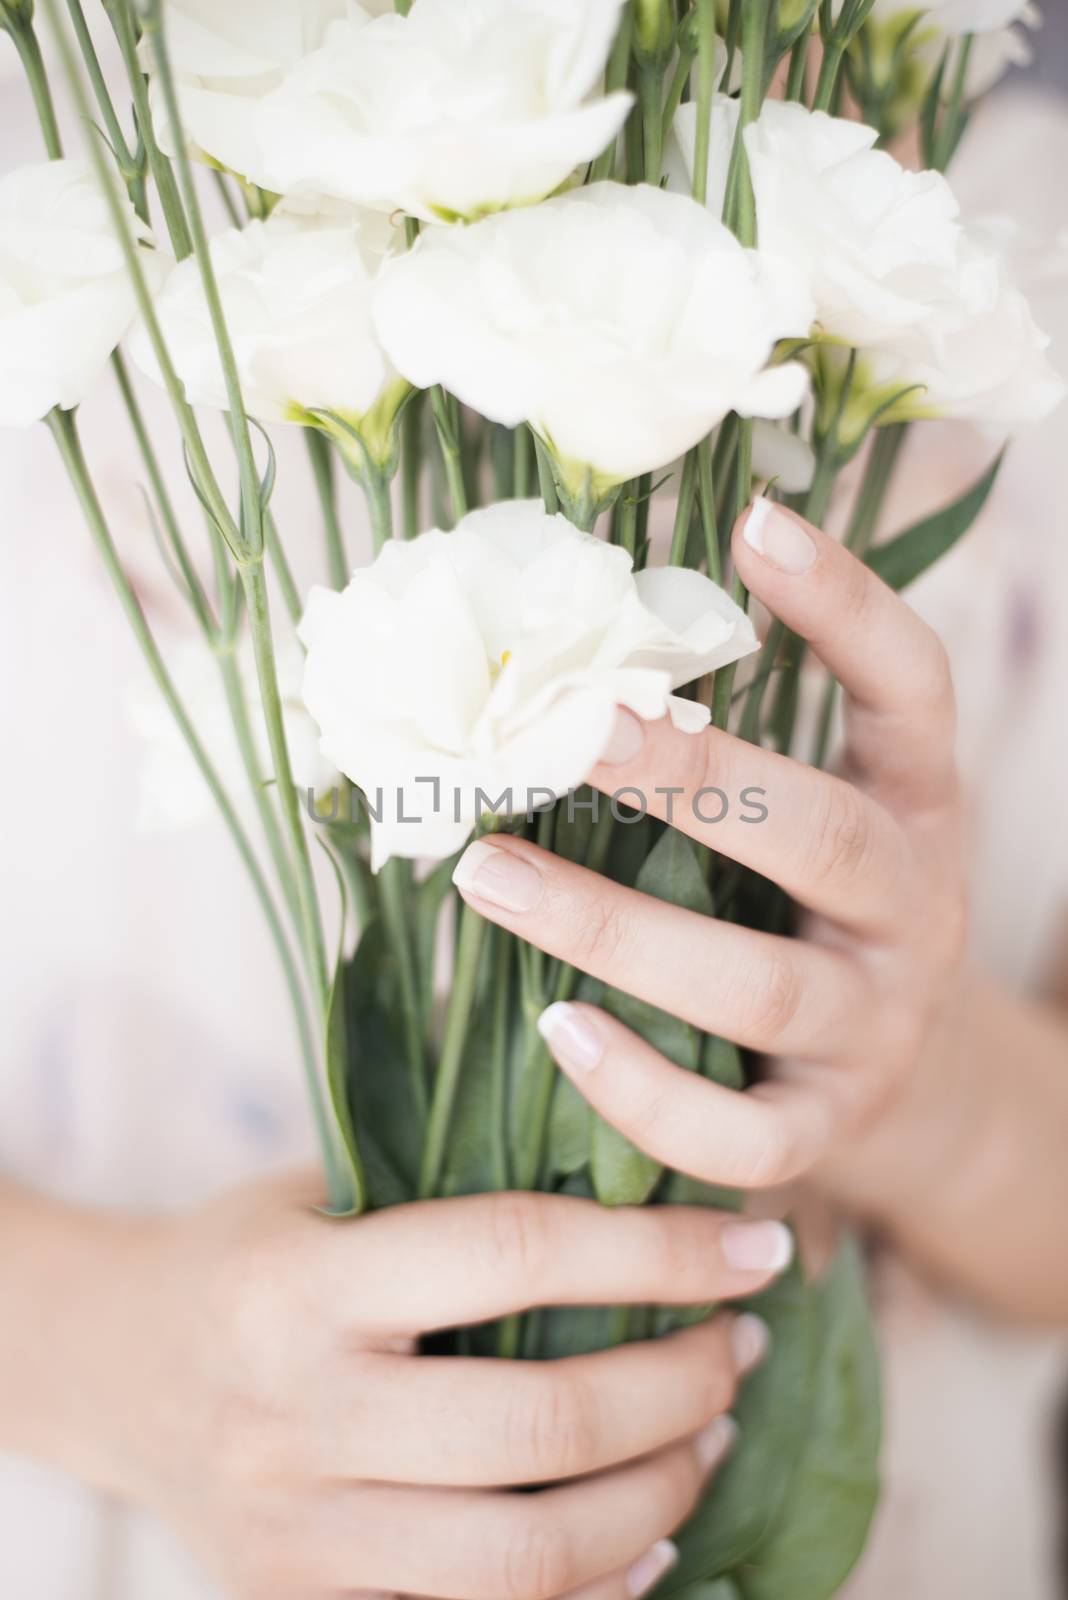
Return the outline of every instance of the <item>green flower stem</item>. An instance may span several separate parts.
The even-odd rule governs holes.
[[[882,510],[899,461],[907,432],[908,424],[887,426],[877,432],[845,540],[846,548],[863,559],[877,530]],[[811,764],[821,770],[826,764],[839,689],[838,681],[829,676],[825,687],[812,749]]]
[[[548,448],[537,433],[532,432],[537,464],[539,491],[547,513],[553,516],[560,511],[560,504]]]
[[[73,486],[92,538],[150,671],[218,807],[239,854],[265,918],[280,963],[293,1010],[312,1111],[332,1198],[344,1193],[343,1169],[317,1068],[316,1053],[299,975],[268,885],[234,807],[209,758],[170,677],[151,630],[125,572],[88,470],[72,413],[53,411],[47,421]]]
[[[746,0],[741,18],[743,71],[737,132],[732,150],[725,205],[725,217],[743,245],[751,247],[756,244],[756,210],[744,141],[745,129],[758,117],[764,98],[764,62],[769,0]]]
[[[393,535],[393,518],[390,476],[384,471],[369,466],[359,474],[359,481],[364,494],[369,514],[375,555]]]
[[[144,144],[147,163],[157,190],[165,222],[176,259],[180,261],[192,254],[192,243],[172,165],[160,150],[155,135],[145,77],[138,58],[137,47],[139,28],[130,10],[130,0],[103,0],[104,9],[109,14],[119,45],[131,91],[138,130]]]
[[[823,57],[812,106],[813,110],[826,112],[831,109],[839,76],[845,53],[844,46],[833,39],[825,43]]]
[[[430,390],[432,412],[439,441],[450,496],[452,517],[454,526],[466,515],[468,508],[460,444],[458,435],[459,421],[455,403],[439,385]]]
[[[127,186],[136,209],[143,220],[148,221],[147,197],[144,184],[146,160],[145,153],[131,148],[117,116],[88,26],[80,0],[67,0],[73,29],[94,94],[103,119],[105,131],[123,179]]]
[[[491,1157],[494,1183],[497,1190],[502,1191],[510,1188],[511,1176],[508,1141],[508,1054],[510,1041],[509,1028],[511,1013],[511,982],[513,939],[504,929],[493,929],[493,970],[494,995],[491,1051],[492,1073],[490,1102],[491,1106]]]
[[[786,100],[803,103],[805,96],[807,67],[812,36],[811,30],[806,28],[799,37],[793,47],[791,54],[785,96]]]
[[[35,106],[47,153],[50,159],[62,159],[63,149],[54,104],[40,48],[31,24],[27,22],[11,26],[9,31],[20,58]]]
[[[672,129],[676,115],[682,100],[682,96],[690,77],[695,59],[696,51],[691,39],[685,38],[679,42],[678,56],[665,100],[662,117],[661,134],[662,141],[666,143]]]
[[[715,47],[717,35],[716,29],[715,0],[697,0],[696,7],[698,31],[698,81],[696,135],[693,180],[693,197],[702,204],[706,204],[710,142],[710,121],[712,101],[715,90]]]
[[[121,350],[116,350],[111,360],[119,389],[170,549],[179,569],[187,598],[193,609],[201,629],[210,637],[214,635],[217,625],[208,599],[181,532],[177,516]]]
[[[523,423],[514,430],[513,441],[513,494],[515,499],[524,499],[529,497],[530,489],[530,432]]]
[[[717,583],[722,583],[722,561],[715,495],[711,438],[706,438],[697,446],[698,492],[708,577]]]
[[[344,547],[344,540],[337,509],[333,454],[325,436],[313,427],[303,431],[322,516],[326,548],[327,566],[331,585],[338,591],[347,585],[350,570]]]
[[[517,1154],[515,1166],[515,1180],[520,1189],[533,1189],[539,1181],[547,1139],[557,1068],[536,1027],[537,1017],[528,1019],[528,1061],[525,1068],[535,1075],[528,1126],[522,1130],[523,1142]],[[591,872],[600,873],[605,865],[611,844],[614,821],[611,806],[603,803],[603,797],[592,829],[584,863]],[[552,1003],[564,1002],[572,997],[580,974],[574,967],[561,963],[552,996]]]
[[[420,497],[423,461],[423,429],[425,396],[420,391],[411,396],[401,418],[402,439],[401,456],[401,473],[402,525],[403,535],[407,540],[416,537],[420,531]]]
[[[254,739],[244,687],[233,656],[237,622],[234,590],[222,540],[208,520],[208,528],[219,581],[221,621],[216,621],[184,539],[152,442],[120,352],[113,357],[118,383],[164,529],[201,631],[216,657],[236,739],[266,843],[288,911],[300,936],[299,907],[294,876]]]
[[[662,171],[663,155],[663,127],[662,72],[658,65],[642,65],[639,71],[639,99],[642,118],[645,177],[645,181],[655,186],[659,185]]]
[[[263,517],[266,547],[286,610],[295,628],[303,616],[304,605],[273,515],[266,510]]]
[[[637,480],[624,486],[619,503],[620,512],[618,522],[618,542],[631,556],[632,560],[636,558],[638,538],[638,515]]]
[[[438,1191],[444,1167],[448,1137],[464,1062],[467,1033],[474,1002],[481,953],[488,923],[468,906],[462,904],[456,954],[439,1064],[435,1078],[419,1180],[419,1198],[432,1198]]]
[[[672,566],[684,566],[686,561],[696,493],[697,467],[697,448],[688,453],[685,459],[681,476],[668,564]]]
[[[298,795],[293,778],[285,730],[270,620],[268,596],[262,560],[252,560],[238,568],[246,603],[271,758],[296,879],[305,957],[320,1018],[325,1017],[329,988],[328,967],[321,918]]]
[[[182,124],[164,26],[162,0],[147,0],[143,26],[145,34],[150,38],[176,156],[178,182],[226,387],[231,432],[237,453],[241,490],[242,523],[235,553],[255,558],[261,555],[265,544],[264,514],[259,477],[232,344],[225,317]]]
[[[193,480],[210,515],[232,548],[240,544],[240,532],[229,511],[213,471],[196,420],[188,404],[164,340],[129,218],[98,138],[89,137],[88,152],[103,193],[142,316],[182,436]],[[76,110],[84,122],[91,122],[91,105],[58,10],[57,0],[43,0]],[[114,15],[125,14],[121,3]]]
[[[414,933],[408,911],[412,879],[410,862],[393,857],[382,869],[377,880],[383,924],[397,968],[406,1056],[415,1106],[424,1118],[427,1110],[426,1063],[424,1049],[424,1028],[414,950]]]
[[[607,64],[605,76],[605,95],[627,87],[632,29],[632,8],[627,7],[617,32]],[[610,178],[615,168],[617,139],[613,139],[606,148],[592,163],[589,175],[590,183]]]

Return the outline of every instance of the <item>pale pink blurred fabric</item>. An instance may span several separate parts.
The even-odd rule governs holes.
[[[309,1154],[312,1144],[276,966],[227,840],[215,826],[160,839],[136,832],[138,755],[121,714],[124,687],[144,671],[95,559],[44,429],[0,435],[0,664],[6,782],[0,848],[0,990],[6,1041],[0,1068],[0,1170],[75,1200],[132,1206],[180,1205],[251,1173]],[[989,963],[1016,982],[1037,983],[1066,904],[1068,857],[1057,787],[1068,779],[1061,696],[1068,679],[1068,549],[1061,492],[1067,437],[1064,413],[1015,449],[983,527],[914,597],[951,646],[963,705],[962,754],[974,794],[979,939]],[[1048,1425],[1065,1366],[1063,1346],[999,1328],[917,1287],[899,1267],[879,1280],[888,1380],[887,1493],[869,1555],[848,1591],[853,1600],[1051,1600]],[[152,1519],[97,1500],[77,1485],[26,1462],[0,1459],[0,1595],[11,1600],[211,1600],[212,1588]],[[1043,235],[1067,226],[1068,114],[1054,106],[1018,97],[993,105],[975,128],[959,185],[982,210],[1011,209]],[[165,634],[178,624],[136,487],[133,449],[107,382],[82,418],[87,448],[130,568]],[[912,454],[900,519],[975,477],[989,448],[959,429],[929,427]],[[313,571],[319,547],[297,440],[284,452],[277,514],[299,565]],[[38,155],[7,41],[0,39],[0,139],[5,167]],[[1068,285],[1036,289],[1041,320],[1057,331],[1062,369],[1068,370]]]

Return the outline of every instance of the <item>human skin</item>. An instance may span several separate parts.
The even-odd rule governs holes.
[[[781,885],[807,913],[799,939],[780,938],[666,905],[514,838],[499,835],[471,844],[454,877],[470,906],[559,959],[767,1058],[760,1081],[741,1094],[680,1070],[602,1010],[580,1003],[551,1006],[540,1025],[555,1058],[598,1112],[654,1158],[706,1181],[765,1190],[806,1178],[881,1227],[945,1281],[1022,1320],[1068,1323],[1068,1262],[1057,1221],[1068,1215],[1068,1029],[1060,1015],[1003,991],[973,967],[967,949],[967,895],[960,788],[954,760],[954,697],[946,653],[934,633],[860,561],[795,514],[762,501],[741,519],[732,540],[736,569],[749,590],[809,644],[846,691],[846,740],[840,774],[827,775],[715,729],[693,736],[620,712],[611,748],[590,779],[604,793],[637,788],[651,811],[701,842]],[[765,790],[766,820],[735,804],[719,822],[720,802],[693,798],[707,788]]]
[[[763,1357],[768,1331],[759,1318],[724,1310],[704,1324],[656,1342],[543,1364],[417,1355],[420,1333],[504,1316],[536,1305],[725,1302],[764,1287],[789,1260],[790,1237],[782,1226],[682,1207],[608,1211],[582,1199],[522,1194],[427,1202],[344,1222],[320,1215],[318,1182],[288,1178],[244,1189],[184,1217],[155,1221],[106,1218],[0,1188],[4,1315],[0,1322],[0,1446],[51,1462],[105,1491],[148,1506],[171,1524],[233,1600],[329,1600],[365,1593],[402,1593],[459,1600],[634,1599],[661,1577],[675,1556],[667,1536],[683,1521],[734,1437],[729,1411],[740,1377]],[[522,1485],[547,1485],[540,1493],[507,1492]]]

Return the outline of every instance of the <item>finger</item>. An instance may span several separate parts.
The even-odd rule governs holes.
[[[763,498],[750,508],[736,527],[732,547],[736,568],[744,583],[790,628],[807,641],[846,690],[848,755],[852,765],[887,803],[907,811],[936,809],[952,802],[956,793],[954,757],[955,700],[945,651],[934,632],[874,573],[840,545],[790,511]]]
[[[678,1547],[670,1540],[664,1539],[658,1541],[624,1572],[620,1572],[571,1592],[564,1600],[639,1600],[653,1589],[678,1562]]]
[[[838,950],[774,936],[693,913],[622,886],[521,840],[499,838],[471,843],[453,876],[464,898],[482,914],[571,965],[711,1033],[765,1053],[822,1059],[847,1047],[847,1019],[864,1015],[865,984],[858,967]]]
[[[651,814],[677,827],[689,836],[777,883],[801,904],[857,931],[880,936],[906,919],[915,895],[910,853],[899,825],[889,813],[853,785],[713,728],[695,735],[678,731],[668,718],[647,725],[627,711],[619,711],[609,758],[595,769],[591,779],[597,788],[626,802],[628,791],[637,791]]]
[[[631,1567],[691,1513],[708,1475],[722,1457],[733,1435],[725,1419],[718,1419],[698,1438],[633,1464],[568,1485],[525,1494],[366,1485],[354,1492],[348,1530],[347,1552],[359,1551],[360,1586],[451,1600],[549,1600]]]
[[[661,1339],[624,1346],[601,1353],[546,1362],[530,1362],[374,1355],[363,1363],[364,1383],[355,1424],[343,1416],[345,1452],[356,1476],[391,1482],[477,1487],[555,1482],[601,1470],[654,1452],[690,1436],[732,1405],[738,1379],[763,1353],[754,1342],[755,1319],[720,1316],[697,1327]],[[787,1230],[774,1221],[740,1220],[726,1225],[727,1244],[745,1263],[744,1274],[765,1284],[789,1261],[793,1243]]]
[[[776,1080],[739,1093],[675,1066],[650,1045],[606,1013],[591,1005],[571,1003],[550,1006],[538,1022],[555,1060],[599,1114],[642,1150],[666,1165],[707,1182],[749,1188],[771,1187],[788,1182],[811,1168],[850,1120],[850,1075],[822,1073],[818,1089],[792,1066],[783,1066]]]
[[[752,1292],[754,1273],[733,1269],[724,1252],[723,1230],[736,1224],[735,1218],[698,1207],[607,1208],[574,1197],[521,1193],[502,1193],[398,1206],[334,1229],[328,1239],[321,1293],[329,1314],[373,1337],[389,1338],[485,1321],[538,1306],[648,1304],[699,1304]]]

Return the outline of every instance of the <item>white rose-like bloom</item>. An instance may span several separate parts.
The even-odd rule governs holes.
[[[330,28],[324,46],[299,65],[264,106],[261,123],[265,165],[258,180],[281,193],[320,191],[390,212],[400,208],[427,221],[469,219],[511,205],[535,202],[563,184],[575,167],[599,154],[621,128],[632,100],[626,92],[586,99],[598,86],[619,21],[621,0],[420,0],[408,16],[386,15],[365,26],[341,23]]]
[[[812,305],[798,274],[784,261],[743,248],[729,231],[693,200],[654,188],[603,182],[569,192],[532,209],[504,213],[463,229],[430,231],[383,272],[374,317],[383,344],[401,373],[420,388],[440,383],[484,416],[510,427],[528,421],[578,482],[587,467],[603,488],[665,465],[702,439],[730,411],[780,418],[794,411],[805,393],[806,375],[798,364],[766,367],[778,339],[805,334],[812,319]]]
[[[353,27],[392,7],[389,0],[260,0],[167,0],[165,11],[166,36],[184,132],[192,144],[217,163],[252,181],[263,166],[258,115],[262,101],[283,83],[287,72],[321,46],[331,23],[346,18]],[[154,127],[162,149],[174,155],[165,103],[155,73],[155,56],[152,40],[146,38],[139,49],[141,64],[149,75]]]
[[[142,747],[142,763],[138,778],[138,826],[147,833],[172,832],[199,824],[214,813],[214,800],[192,755],[155,683],[142,676],[131,682],[124,699],[127,718]],[[168,663],[178,693],[229,796],[242,814],[252,815],[253,802],[216,662],[202,640],[187,640],[169,653]],[[293,640],[278,647],[276,657],[284,725],[295,781],[303,803],[309,790],[321,801],[338,783],[338,770],[322,755],[317,729],[303,706],[300,691],[305,656]],[[265,775],[273,771],[251,641],[245,634],[237,647],[236,665],[243,688],[260,768]]]
[[[887,153],[874,148],[878,135],[874,129],[790,102],[769,100],[745,134],[762,247],[788,258],[806,275],[815,305],[816,322],[823,334],[854,346],[870,347],[924,321],[930,314],[930,299],[942,293],[946,273],[956,270],[961,242],[958,204],[946,180],[936,172],[909,172]],[[712,109],[710,170],[720,174],[720,192],[709,194],[709,207],[717,216],[722,208],[722,186],[737,125],[738,102],[718,95]],[[692,172],[696,134],[696,104],[681,106],[674,125],[687,170]]]
[[[210,248],[246,407],[260,421],[301,421],[311,407],[333,410],[357,427],[380,405],[388,412],[405,386],[396,377],[375,335],[370,315],[375,283],[393,231],[380,214],[342,209],[295,214],[283,206],[265,222],[256,221],[213,237]],[[197,264],[191,256],[172,269],[155,303],[162,331],[190,404],[228,409],[225,383]],[[135,360],[149,376],[160,382],[159,370],[144,325],[138,323],[130,346]]]
[[[865,382],[888,394],[912,384],[919,387],[905,397],[887,418],[935,416],[973,421],[999,436],[1043,419],[1061,403],[1068,389],[1047,358],[1050,339],[1037,327],[1026,297],[1013,283],[1006,263],[992,244],[993,226],[988,221],[982,233],[963,234],[961,277],[968,276],[968,297],[955,297],[949,284],[945,299],[921,327],[906,332],[898,342],[864,356]]]
[[[620,129],[632,102],[629,94],[596,95],[620,17],[622,0],[418,0],[408,16],[386,15],[365,26],[339,23],[330,28],[324,46],[300,64],[263,107],[260,123],[264,162],[258,181],[281,193],[320,191],[389,212],[400,209],[428,221],[473,218],[512,205],[536,202],[560,186],[577,166],[598,156]]]
[[[105,198],[87,161],[58,160],[21,167],[0,178],[0,425],[24,427],[44,417],[52,408],[72,409],[84,399],[136,314],[135,298]],[[148,235],[127,205],[131,229],[142,239]],[[151,272],[154,262],[151,252],[144,251],[145,268]]]
[[[505,502],[466,516],[453,531],[386,543],[372,566],[357,571],[343,593],[313,588],[299,634],[307,647],[303,700],[321,731],[323,754],[365,792],[371,808],[372,864],[376,871],[392,856],[444,858],[462,847],[482,810],[538,808],[581,783],[607,746],[618,704],[647,719],[671,713],[678,725],[694,731],[708,723],[708,709],[672,694],[673,689],[756,649],[754,629],[743,611],[714,583],[690,569],[664,568],[633,574],[628,553],[575,529],[563,516],[547,516],[540,502]]]

